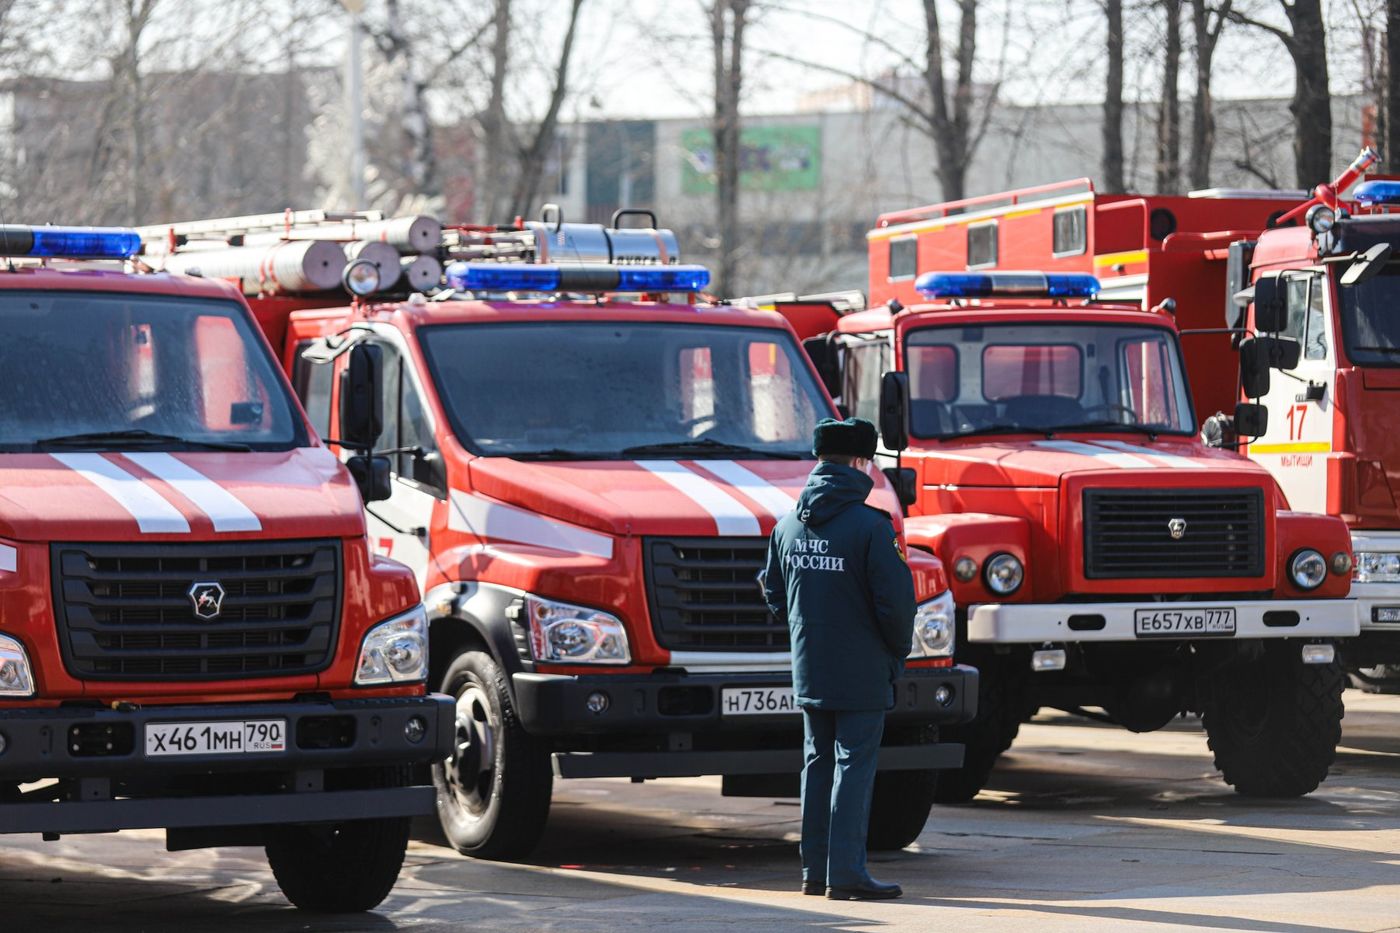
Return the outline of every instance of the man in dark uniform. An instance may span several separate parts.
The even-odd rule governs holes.
[[[888,514],[864,503],[874,484],[866,470],[876,451],[877,431],[869,421],[823,419],[814,431],[814,452],[819,458],[793,512],[781,519],[771,535],[764,579],[765,598],[774,615],[789,624],[793,659],[793,686],[805,725],[805,761],[802,776],[802,842],[803,893],[844,900],[893,898],[903,894],[899,885],[875,882],[866,869],[866,835],[885,713],[893,704],[893,685],[911,648],[916,607],[913,581]]]

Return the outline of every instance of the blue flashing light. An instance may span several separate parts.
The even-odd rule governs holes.
[[[125,228],[10,225],[2,225],[0,229],[0,255],[41,258],[94,259],[124,259],[132,257],[140,251],[141,237],[134,229]]]
[[[692,293],[702,291],[710,283],[710,273],[705,267],[697,265],[677,265],[661,266],[625,265],[618,267],[619,281],[617,290],[627,292],[685,292]]]
[[[451,288],[472,291],[497,292],[515,291],[555,292],[559,290],[560,271],[557,266],[544,264],[457,262],[448,266],[445,272],[446,281]]]
[[[1100,284],[1095,276],[1083,273],[1000,272],[982,273],[969,272],[960,273],[929,272],[918,277],[914,286],[920,293],[929,298],[989,298],[996,297],[1063,298],[1092,297],[1100,291]]]
[[[1387,205],[1400,204],[1400,181],[1390,180],[1370,180],[1358,184],[1353,190],[1352,195],[1353,199],[1364,204],[1377,205]]]

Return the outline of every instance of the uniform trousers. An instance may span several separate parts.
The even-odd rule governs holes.
[[[884,727],[885,711],[835,711],[803,706],[805,753],[801,791],[802,835],[800,849],[804,882],[825,882],[831,886],[856,886],[869,880],[866,864],[866,838],[879,750]]]

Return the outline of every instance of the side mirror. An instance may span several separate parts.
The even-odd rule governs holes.
[[[905,511],[917,501],[917,489],[916,470],[906,467],[888,467],[882,471],[891,483],[901,505]]]
[[[348,459],[345,464],[356,484],[365,503],[388,500],[393,492],[390,484],[390,465],[388,457],[360,454]]]
[[[1239,345],[1241,381],[1244,394],[1250,398],[1260,398],[1268,393],[1270,386],[1270,373],[1272,369],[1291,370],[1297,367],[1301,359],[1301,343],[1293,338],[1270,336],[1262,336],[1243,339]]]
[[[843,391],[842,373],[840,367],[839,348],[836,342],[823,335],[808,338],[802,341],[803,348],[813,363],[828,393],[834,398],[840,396]]]
[[[380,346],[360,342],[350,351],[348,363],[342,377],[340,397],[340,440],[347,446],[364,450],[371,450],[383,430],[383,354]]]
[[[1392,252],[1391,243],[1379,243],[1366,250],[1364,254],[1353,262],[1342,275],[1338,283],[1345,288],[1361,284],[1373,278],[1381,272],[1390,259]]]
[[[1256,438],[1262,436],[1267,432],[1268,418],[1268,409],[1263,405],[1252,403],[1241,403],[1236,406],[1233,422],[1234,432],[1237,437]]]
[[[1259,278],[1253,285],[1254,317],[1254,330],[1263,333],[1278,333],[1287,327],[1287,311],[1284,291],[1280,278],[1274,275]]]
[[[885,372],[882,377],[879,406],[879,429],[885,448],[900,452],[909,446],[909,380],[907,372]]]

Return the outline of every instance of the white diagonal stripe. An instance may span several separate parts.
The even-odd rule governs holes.
[[[1115,453],[1105,448],[1081,442],[1058,440],[1042,440],[1033,442],[1038,447],[1100,459],[1117,467],[1130,468],[1151,468],[1153,464],[1138,457],[1125,453]]]
[[[727,460],[698,461],[702,467],[759,504],[775,518],[781,518],[793,510],[796,504],[795,497],[736,462]]]
[[[448,517],[450,529],[470,533],[487,542],[495,540],[531,545],[611,559],[613,555],[612,539],[608,536],[549,519],[516,507],[494,502],[454,489],[451,493],[451,510]]]
[[[1205,464],[1172,453],[1135,445],[1120,441],[1108,440],[1095,440],[1095,444],[1134,454],[1144,455],[1162,461],[1172,468],[1195,469],[1202,469],[1207,468]]]
[[[636,463],[679,491],[709,513],[716,523],[718,535],[759,535],[761,531],[757,517],[746,507],[708,479],[672,460],[643,460]]]
[[[190,529],[188,522],[177,508],[144,482],[97,453],[55,453],[53,457],[104,491],[135,519],[142,533],[188,533]]]
[[[220,485],[170,454],[162,452],[127,453],[123,456],[167,483],[209,516],[216,532],[260,531],[262,527],[258,518],[248,507]]]

